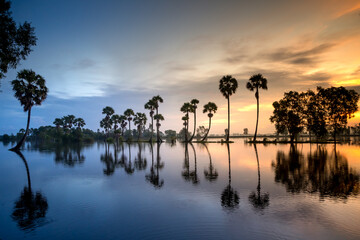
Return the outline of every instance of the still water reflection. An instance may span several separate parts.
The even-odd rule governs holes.
[[[118,145],[101,143],[90,145],[76,145],[28,146],[21,155],[8,151],[9,145],[0,147],[1,158],[0,163],[0,239],[182,239],[281,239],[360,239],[360,205],[359,192],[360,150],[358,145],[340,145],[335,148],[331,145],[248,145],[240,141],[232,144],[175,144],[123,143]]]

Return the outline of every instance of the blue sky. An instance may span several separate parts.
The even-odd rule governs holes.
[[[15,79],[17,70],[30,68],[45,78],[49,89],[48,97],[42,106],[33,107],[31,126],[51,125],[54,119],[69,114],[84,118],[89,129],[97,130],[103,106],[112,106],[120,115],[127,107],[144,113],[143,104],[153,96],[160,94],[165,100],[159,109],[166,118],[162,128],[180,130],[182,126],[180,108],[183,103],[197,97],[200,101],[199,121],[201,125],[207,125],[207,117],[201,113],[202,106],[209,101],[216,102],[220,109],[213,119],[215,133],[222,133],[226,126],[226,101],[218,90],[218,81],[224,75],[231,74],[239,80],[239,89],[232,99],[232,132],[242,132],[246,126],[253,133],[256,116],[255,99],[252,93],[245,89],[246,82],[251,75],[259,72],[269,79],[269,91],[260,93],[261,109],[260,132],[267,133],[275,131],[268,119],[272,111],[271,103],[281,98],[284,91],[315,89],[316,85],[329,86],[345,86],[356,90],[360,84],[360,6],[358,1],[349,0],[339,1],[287,1],[283,0],[267,1],[98,1],[61,1],[49,0],[21,1],[12,1],[13,18],[19,22],[30,21],[34,27],[38,40],[37,45],[27,59],[20,64],[16,70],[10,70],[2,83],[0,119],[0,133],[15,133],[26,126],[26,115],[13,95],[9,81]]]

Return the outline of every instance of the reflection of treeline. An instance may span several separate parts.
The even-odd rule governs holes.
[[[287,190],[292,193],[298,193],[302,192],[311,193],[319,193],[321,198],[328,197],[342,198],[345,199],[349,196],[359,194],[360,182],[359,173],[353,169],[349,167],[347,159],[338,152],[334,151],[331,155],[323,146],[318,146],[314,152],[310,152],[306,158],[295,146],[291,145],[288,155],[282,151],[278,151],[275,161],[272,162],[272,167],[275,172],[275,182],[284,184]]]
[[[353,117],[358,108],[357,103],[360,95],[353,90],[348,90],[343,87],[335,87],[327,88],[317,87],[317,94],[311,90],[299,93],[295,91],[292,91],[285,93],[283,98],[273,103],[274,110],[273,114],[270,118],[271,122],[275,123],[275,126],[278,133],[283,133],[288,132],[291,137],[291,141],[294,141],[297,135],[305,129],[311,134],[315,135],[317,139],[325,139],[329,133],[331,134],[336,142],[336,135],[338,134],[346,128],[348,118]]]
[[[78,142],[92,142],[95,140],[100,140],[104,138],[103,134],[99,132],[95,132],[89,129],[72,128],[68,128],[64,129],[51,126],[42,126],[38,128],[33,128],[29,129],[29,133],[26,141],[29,141],[39,143],[55,143]],[[6,145],[11,142],[11,143],[19,141],[23,136],[26,130],[22,129],[15,135],[13,134],[10,135],[6,134],[0,137],[0,138],[4,143]]]

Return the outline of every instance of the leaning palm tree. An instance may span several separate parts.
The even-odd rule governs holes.
[[[17,73],[17,79],[13,80],[11,83],[13,87],[13,91],[15,91],[15,97],[19,100],[21,105],[23,106],[23,110],[28,112],[27,127],[24,135],[14,148],[9,149],[15,151],[19,151],[25,140],[29,131],[30,118],[31,114],[31,110],[34,105],[40,105],[46,99],[47,95],[48,89],[45,84],[45,79],[31,70],[23,70]]]
[[[159,131],[160,125],[161,127],[160,121],[164,121],[164,118],[162,114],[156,114],[154,117],[154,118],[157,122],[156,126],[157,128],[157,141],[158,143],[163,141],[162,140],[160,137],[160,133]]]
[[[196,113],[197,105],[199,102],[200,101],[196,99],[192,99],[190,102],[190,103],[192,106],[192,113],[194,113],[194,128],[193,133],[189,141],[191,142],[195,135],[196,129]]]
[[[180,109],[181,112],[185,113],[185,116],[181,119],[184,121],[185,131],[185,142],[189,142],[187,134],[188,134],[189,122],[189,112],[193,112],[193,107],[189,102],[185,102],[187,103],[184,103],[182,107]]]
[[[235,93],[238,86],[237,80],[230,75],[226,75],[228,76],[223,76],[220,80],[219,85],[219,89],[220,91],[227,100],[228,102],[228,124],[226,140],[227,142],[229,141],[230,131],[230,96]]]
[[[204,142],[207,137],[210,131],[211,125],[211,117],[212,119],[214,112],[215,114],[217,110],[217,106],[216,104],[212,102],[208,102],[208,103],[204,105],[203,113],[204,113],[208,112],[209,122],[209,127],[205,135],[201,141]]]
[[[159,103],[163,103],[163,99],[158,95],[152,98],[152,100],[154,103],[155,108],[156,112],[156,115],[159,115],[158,111],[159,105]],[[159,124],[160,119],[156,119],[157,121],[156,120],[157,132],[157,142],[161,142],[162,140],[160,138],[159,134],[159,130],[158,126],[160,123]],[[155,120],[155,115],[154,118]]]
[[[156,108],[156,102],[152,99],[150,99],[144,106],[144,108],[150,110],[151,126],[151,136],[149,141],[152,142],[154,129],[153,126],[154,112]]]
[[[248,89],[251,91],[254,91],[255,89],[255,97],[257,101],[257,116],[255,132],[253,141],[255,142],[256,141],[258,125],[259,115],[259,89],[262,89],[267,90],[267,79],[262,76],[262,74],[257,74],[250,77],[249,82],[247,82],[246,87]]]
[[[129,124],[129,130],[131,133],[131,123],[130,121],[134,118],[131,118],[135,115],[133,110],[131,109],[127,109],[126,111],[125,109],[124,115],[127,119]]]

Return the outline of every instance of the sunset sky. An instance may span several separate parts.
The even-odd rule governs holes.
[[[260,91],[260,112],[259,133],[271,133],[276,130],[269,120],[272,110],[272,102],[280,99],[285,91],[293,90],[302,91],[320,86],[343,86],[360,92],[360,2],[356,0],[336,0],[210,1],[159,1],[63,0],[36,0],[28,1],[14,0],[12,4],[13,19],[18,22],[30,21],[34,27],[38,42],[32,53],[14,70],[9,71],[6,78],[1,80],[0,134],[17,132],[21,128],[25,128],[27,115],[13,95],[10,84],[19,69],[30,68],[45,78],[49,89],[48,97],[42,105],[33,108],[30,128],[42,125],[52,125],[54,118],[70,114],[84,118],[89,129],[97,130],[102,116],[102,107],[112,106],[117,114],[122,114],[126,108],[131,108],[136,112],[147,112],[143,106],[153,95],[161,95],[165,101],[160,106],[160,111],[165,117],[161,130],[172,129],[179,131],[182,126],[180,106],[194,98],[200,99],[198,114],[199,124],[207,126],[207,116],[202,113],[202,106],[211,100],[220,108],[213,118],[212,133],[223,133],[227,125],[227,102],[218,90],[219,80],[224,75],[233,75],[238,81],[239,87],[235,95],[231,96],[231,133],[242,133],[244,128],[249,128],[250,133],[254,132],[256,116],[256,100],[253,93],[245,88],[246,82],[252,74],[262,73],[268,80],[268,91]],[[350,123],[360,123],[359,113]]]

